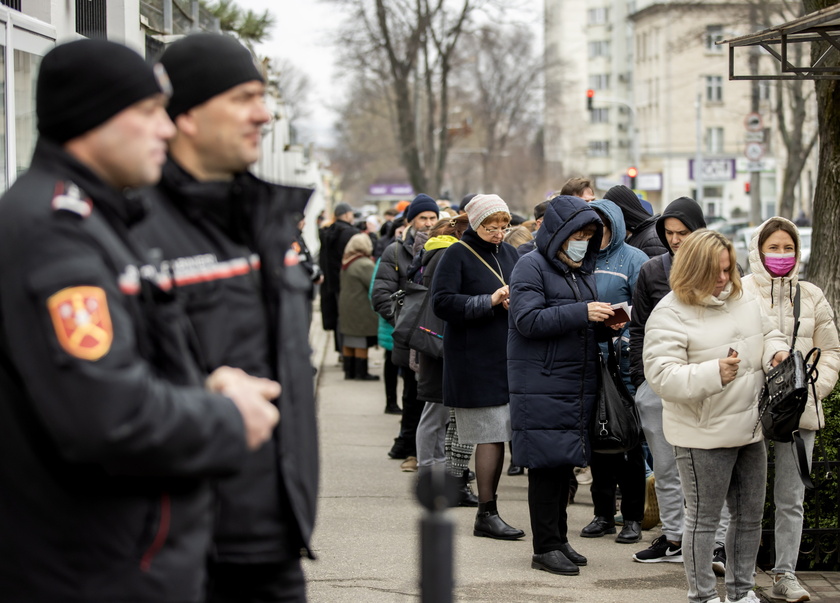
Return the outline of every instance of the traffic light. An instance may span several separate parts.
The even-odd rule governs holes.
[[[595,95],[595,91],[592,89],[588,89],[586,93],[587,95],[587,110],[592,112],[593,108],[593,100]]]
[[[630,180],[630,187],[628,188],[635,189],[636,187],[636,179],[638,175],[638,169],[635,167],[629,167],[626,173]]]
[[[744,184],[744,192],[749,195],[751,192],[751,183],[748,181],[747,180]]]

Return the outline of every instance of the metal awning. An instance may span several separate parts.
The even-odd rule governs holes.
[[[826,59],[834,53],[840,53],[840,5],[835,5],[777,26],[747,35],[719,42],[717,44],[729,44],[729,80],[795,80],[840,79],[840,67],[825,66]],[[740,75],[735,73],[735,49],[741,47],[760,47],[776,59],[781,67],[780,72],[769,74],[744,74]],[[828,42],[827,50],[809,66],[801,66],[790,63],[788,49],[795,44],[805,44],[819,41]],[[810,48],[802,54],[811,62]]]

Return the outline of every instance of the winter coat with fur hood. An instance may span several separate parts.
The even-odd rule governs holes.
[[[749,247],[749,263],[752,273],[743,279],[744,287],[759,298],[762,311],[786,337],[789,344],[794,330],[794,311],[793,298],[798,283],[801,293],[800,323],[795,347],[804,355],[813,347],[821,348],[822,355],[818,363],[819,377],[816,384],[817,399],[821,400],[831,392],[837,380],[840,367],[840,343],[834,321],[834,313],[821,290],[814,284],[799,280],[801,244],[797,237],[795,241],[797,252],[797,263],[787,276],[773,278],[764,265],[758,242],[761,233],[767,225],[767,221],[754,231]],[[800,428],[815,430],[825,425],[821,407],[810,391],[806,409],[800,420]],[[788,223],[797,231],[793,223]]]

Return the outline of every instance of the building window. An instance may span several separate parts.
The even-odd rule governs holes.
[[[706,27],[705,44],[706,52],[719,54],[723,53],[724,49],[725,48],[721,45],[716,44],[724,39],[723,26],[719,25],[710,25]]]
[[[588,25],[595,25],[604,24],[608,22],[609,16],[609,9],[606,7],[590,8],[587,13],[588,19]]]
[[[723,153],[724,145],[724,128],[720,127],[710,127],[706,129],[706,152],[712,154],[719,154]]]
[[[609,141],[601,140],[596,140],[594,141],[589,141],[588,148],[588,155],[592,157],[604,157],[609,155],[609,148],[610,144]]]
[[[106,13],[106,0],[76,0],[75,4],[76,8],[76,31],[82,35],[91,38],[107,38]]]
[[[600,57],[610,57],[610,42],[607,40],[601,40],[599,41],[590,41],[588,44],[589,54],[589,58],[592,59]]]
[[[21,0],[0,0],[0,4],[4,5],[15,10],[21,11]]]
[[[722,102],[723,82],[722,76],[706,76],[706,102]]]
[[[595,108],[590,111],[590,123],[595,124],[600,124],[609,123],[609,108]]]
[[[767,101],[771,100],[771,83],[768,81],[760,80],[758,83],[759,101]]]
[[[595,90],[602,90],[609,89],[610,85],[610,74],[594,74],[589,76],[589,88]]]
[[[35,109],[35,86],[36,76],[41,60],[41,56],[20,50],[14,49],[15,82],[14,92],[15,96],[15,108],[16,166],[18,176],[28,169],[37,137]]]

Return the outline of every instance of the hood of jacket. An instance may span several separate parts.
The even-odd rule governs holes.
[[[667,218],[675,218],[680,220],[687,228],[693,232],[702,228],[707,228],[702,209],[696,201],[688,197],[680,197],[668,204],[662,214],[658,219],[655,227],[659,238],[669,253],[674,254],[665,236],[665,230],[664,223]]]
[[[594,272],[597,256],[601,242],[603,230],[602,222],[592,207],[581,199],[573,196],[560,195],[551,199],[545,213],[541,227],[537,232],[536,241],[536,247],[547,259],[553,265],[562,273],[568,273],[572,268],[557,258],[557,253],[562,247],[566,240],[586,226],[592,223],[596,223],[596,232],[590,240],[588,248],[580,269],[583,273],[590,273]]]
[[[750,240],[748,260],[753,277],[761,287],[782,286],[791,290],[796,288],[800,269],[801,255],[801,241],[798,230],[793,223],[784,218],[776,217],[762,223],[754,232]],[[778,277],[773,277],[763,263],[759,247],[759,238],[770,220],[782,221],[790,225],[795,233],[794,240],[796,251],[796,264],[786,276]]]
[[[626,231],[624,217],[622,211],[614,202],[605,199],[601,199],[590,202],[590,207],[596,208],[604,214],[608,222],[611,235],[610,241],[606,248],[599,250],[599,257],[605,257],[611,255],[618,250],[625,240]]]
[[[429,239],[425,244],[424,249],[427,251],[431,251],[437,249],[444,249],[459,241],[456,237],[449,235],[441,235]]]

